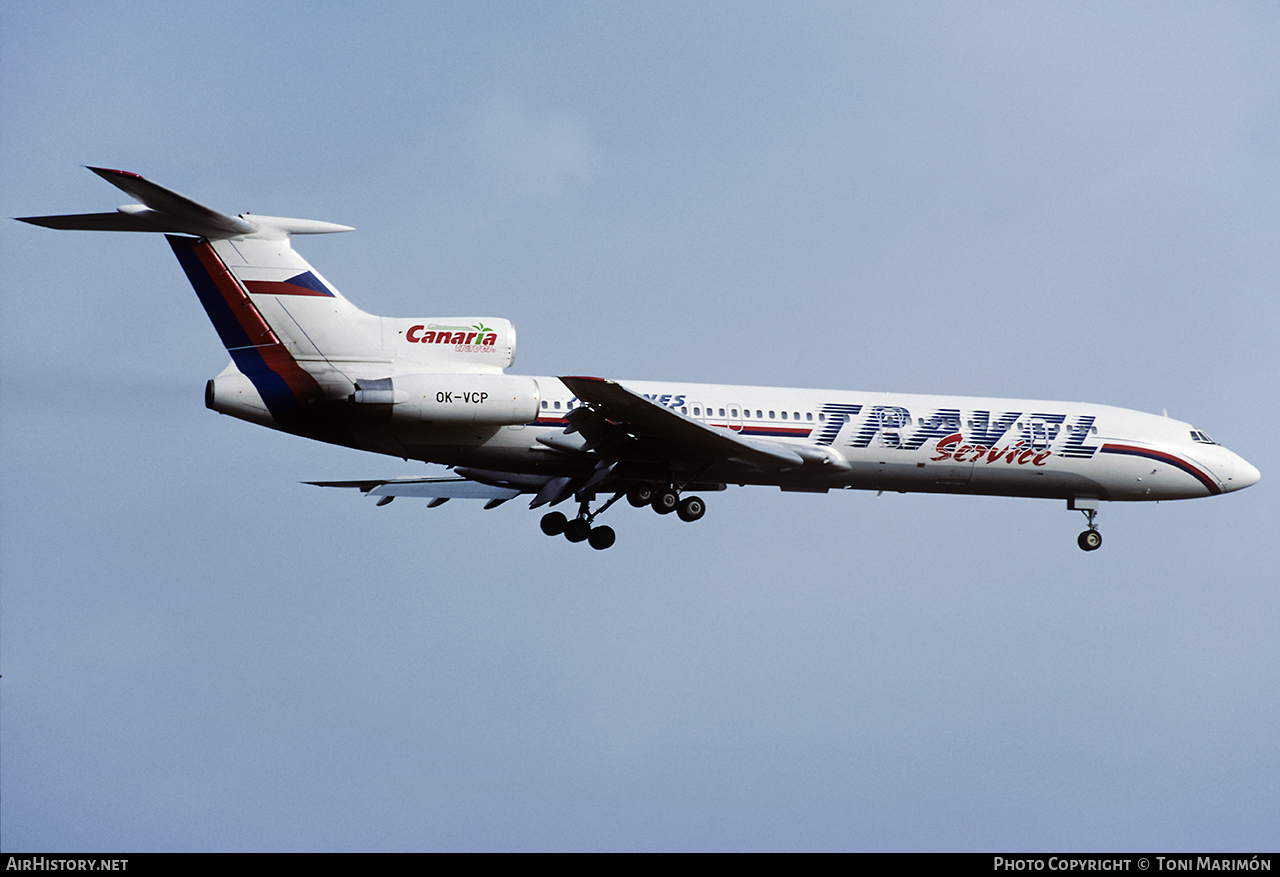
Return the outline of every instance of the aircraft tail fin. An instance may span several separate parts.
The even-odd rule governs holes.
[[[305,417],[305,406],[325,395],[314,376],[304,369],[254,304],[244,285],[228,268],[210,242],[170,234],[169,243],[238,371],[250,381],[275,423],[287,429],[296,428]],[[210,381],[210,407],[221,410],[214,387]]]
[[[293,359],[319,361],[348,354],[368,356],[378,353],[381,347],[380,325],[354,307],[291,247],[290,235],[350,231],[350,227],[321,221],[248,214],[231,217],[132,172],[93,167],[89,170],[139,201],[108,213],[23,217],[19,221],[53,229],[165,233],[225,346],[249,373],[262,372],[256,360],[245,365],[239,360],[253,357],[252,350],[275,351],[269,355],[286,354]]]

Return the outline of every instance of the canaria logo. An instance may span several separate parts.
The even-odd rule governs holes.
[[[497,342],[497,334],[492,328],[481,323],[471,326],[449,326],[434,324],[412,326],[405,334],[406,340],[412,343],[439,344],[453,345],[462,352],[489,352]]]

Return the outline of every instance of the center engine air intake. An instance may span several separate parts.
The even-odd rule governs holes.
[[[540,388],[532,377],[499,374],[421,374],[357,381],[349,400],[359,406],[387,406],[392,421],[437,423],[444,425],[513,425],[529,423],[537,419],[540,403]]]

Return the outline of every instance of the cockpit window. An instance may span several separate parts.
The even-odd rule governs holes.
[[[1213,445],[1216,444],[1208,435],[1198,430],[1192,430],[1190,434],[1192,438],[1195,442]]]

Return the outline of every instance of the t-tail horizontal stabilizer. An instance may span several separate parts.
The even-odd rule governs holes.
[[[19,221],[53,229],[74,230],[146,232],[190,234],[214,240],[248,236],[275,237],[291,234],[311,234],[350,231],[351,227],[324,222],[264,216],[234,217],[221,213],[131,172],[111,169],[88,167],[92,171],[142,203],[122,206],[114,212],[106,213],[19,217]]]

